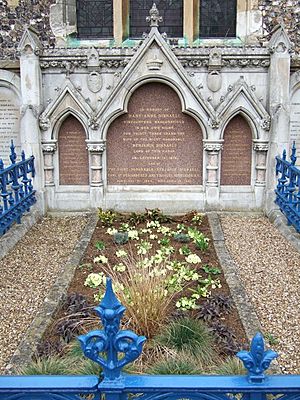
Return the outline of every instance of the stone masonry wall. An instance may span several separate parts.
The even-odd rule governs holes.
[[[17,58],[16,49],[24,28],[25,24],[33,25],[36,30],[40,33],[40,38],[46,47],[53,47],[55,43],[55,39],[49,24],[49,16],[50,4],[55,3],[55,0],[24,0],[14,1],[0,0],[0,60]],[[284,23],[289,33],[290,38],[294,44],[296,52],[300,54],[300,32],[299,28],[300,20],[300,6],[298,0],[259,0],[259,8],[263,14],[263,21],[264,37],[267,38],[274,27],[280,22]],[[17,3],[15,7],[11,4]]]

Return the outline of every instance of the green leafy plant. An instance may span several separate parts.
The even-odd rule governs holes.
[[[198,357],[201,360],[206,363],[212,362],[213,358],[216,354],[213,345],[213,338],[207,327],[202,321],[187,317],[176,320],[165,326],[160,334],[155,339],[159,344],[168,347],[177,351],[183,351]]]
[[[195,224],[200,225],[202,222],[204,215],[205,214],[199,213],[195,213],[192,219],[192,222],[197,223]]]
[[[195,244],[197,249],[202,250],[202,251],[207,250],[209,242],[209,240],[203,233],[199,231],[195,228],[190,227],[188,230],[188,234]]]
[[[97,241],[95,244],[96,249],[100,251],[106,250],[105,249],[105,243],[102,241]]]
[[[170,239],[166,237],[163,237],[163,238],[159,240],[159,244],[162,246],[169,246],[170,244]]]
[[[221,270],[217,267],[211,266],[207,264],[203,265],[202,269],[208,274],[216,275],[221,274]]]
[[[182,255],[187,256],[191,254],[191,250],[189,249],[188,245],[186,245],[182,246],[179,250],[179,253]]]
[[[116,232],[113,237],[114,237],[114,242],[118,245],[123,245],[127,243],[128,241],[128,232]]]
[[[145,213],[138,213],[132,212],[129,216],[128,220],[130,224],[137,225],[146,221],[146,217]]]
[[[107,210],[105,211],[101,208],[99,208],[98,215],[99,218],[102,223],[103,226],[107,226],[108,227],[113,225],[113,224],[117,219],[117,214],[112,210]]]
[[[155,209],[146,209],[145,216],[147,221],[157,221],[160,223],[168,223],[172,221],[172,218],[169,216],[165,215],[162,211],[157,208]]]
[[[271,333],[269,332],[265,332],[264,335],[265,340],[267,341],[270,346],[273,346],[279,344],[279,342],[278,338]]]

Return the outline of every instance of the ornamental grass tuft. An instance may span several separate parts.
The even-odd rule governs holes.
[[[213,337],[209,331],[208,328],[202,321],[193,319],[188,317],[184,317],[176,320],[165,326],[160,334],[155,338],[158,344],[174,349],[179,352],[181,351],[188,353],[197,357],[204,362],[208,364],[212,362],[216,356],[213,343]]]
[[[197,375],[205,373],[200,362],[195,358],[189,356],[183,353],[177,353],[176,356],[158,361],[154,365],[149,368],[147,372],[151,374],[158,375]]]
[[[218,375],[245,375],[247,372],[244,367],[241,361],[236,357],[228,357],[222,364],[215,368],[213,372]]]
[[[21,375],[67,375],[72,373],[72,359],[61,358],[57,356],[48,356],[50,357],[39,358],[27,365],[19,369],[18,373]]]

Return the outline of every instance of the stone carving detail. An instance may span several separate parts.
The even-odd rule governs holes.
[[[261,125],[262,129],[268,131],[270,130],[271,122],[271,118],[268,116],[261,121]]]
[[[183,67],[197,67],[208,66],[209,61],[207,57],[207,59],[199,58],[194,58],[186,59],[187,58],[180,60],[181,63]]]
[[[222,66],[222,54],[220,50],[221,49],[213,49],[209,57],[209,70],[220,70]]]
[[[223,144],[221,143],[205,143],[204,146],[204,150],[211,152],[217,152],[223,149]]]
[[[84,60],[80,59],[68,59],[68,61],[61,59],[54,59],[50,60],[52,59],[42,60],[40,64],[40,65],[42,69],[52,68],[56,68],[65,69],[73,72],[75,68],[84,68],[87,66],[87,62],[84,58]]]
[[[220,125],[220,121],[216,119],[210,119],[209,122],[209,126],[213,127],[211,128],[214,129],[218,129]]]
[[[99,55],[96,49],[92,47],[88,53],[87,61],[87,65],[90,67],[98,67],[99,65]]]
[[[97,71],[93,71],[88,75],[87,80],[87,85],[90,91],[94,93],[96,93],[100,91],[102,87],[103,81],[101,76]]]
[[[98,153],[103,153],[106,147],[105,143],[103,142],[99,143],[87,143],[87,148],[89,152]]]
[[[160,17],[159,11],[157,8],[155,3],[154,2],[152,7],[149,13],[150,15],[146,17],[146,22],[150,22],[150,27],[157,27],[159,26],[159,22],[163,22],[163,19],[161,15]]]
[[[212,92],[216,92],[220,90],[222,83],[222,78],[221,73],[216,70],[214,70],[210,72],[209,73],[207,76],[207,86]]]
[[[236,58],[231,58],[227,57],[226,59],[222,58],[222,62],[221,67],[240,68],[250,67],[253,68],[268,68],[270,65],[270,61],[269,57],[267,58],[240,58],[234,57]],[[201,57],[195,57],[185,58],[179,59],[183,67],[205,67],[210,65],[210,61],[208,57],[207,58]]]
[[[253,144],[253,148],[255,151],[259,151],[264,152],[268,151],[269,148],[269,144],[265,142],[257,142]]]
[[[55,142],[43,143],[42,144],[42,149],[44,153],[51,153],[55,152],[57,148],[57,145],[56,140]]]
[[[160,70],[163,64],[163,61],[159,59],[158,58],[156,54],[153,59],[149,59],[146,64],[147,64],[148,70],[152,71],[155,70]]]
[[[28,105],[23,105],[20,110],[20,114],[22,118],[28,110],[32,110],[31,111],[33,115],[36,119],[39,117],[40,111],[39,107],[31,104],[26,104]]]
[[[50,127],[50,122],[49,118],[48,118],[43,115],[41,115],[39,119],[39,123],[41,130],[45,131],[49,129]]]
[[[99,123],[95,117],[91,117],[89,120],[88,124],[91,129],[93,130],[97,130],[99,127]]]

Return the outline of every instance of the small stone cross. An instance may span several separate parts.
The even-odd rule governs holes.
[[[153,5],[151,9],[150,10],[150,15],[146,17],[146,21],[149,22],[150,22],[150,27],[157,27],[159,26],[159,22],[163,22],[163,20],[162,16],[159,15],[159,11],[157,8],[155,3],[153,3]]]

